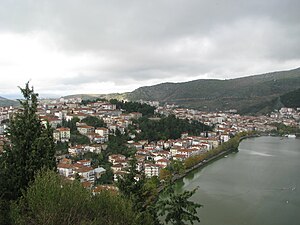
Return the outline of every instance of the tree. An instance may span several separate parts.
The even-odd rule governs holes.
[[[90,126],[92,126],[96,128],[102,127],[106,127],[106,125],[104,121],[103,120],[93,116],[87,116],[86,118],[82,119],[81,123],[82,122],[85,123]]]
[[[157,203],[157,210],[159,216],[165,216],[165,221],[167,225],[170,221],[174,225],[185,225],[188,220],[192,225],[196,221],[201,222],[197,214],[197,209],[203,205],[187,200],[196,192],[197,188],[191,191],[185,191],[182,193],[175,193],[174,184],[170,184],[165,190],[163,196],[165,197],[160,197]]]
[[[126,198],[131,200],[137,207],[138,209],[144,202],[144,200],[141,200],[141,192],[144,185],[145,180],[143,176],[139,179],[137,179],[138,173],[136,164],[137,160],[133,159],[129,161],[129,167],[127,173],[123,175],[124,176],[118,178],[118,180],[116,184],[120,191],[125,197]]]
[[[13,200],[18,198],[23,190],[27,188],[29,183],[34,180],[34,176],[36,172],[43,168],[47,168],[52,170],[56,170],[55,149],[55,145],[53,139],[53,130],[48,123],[46,127],[42,124],[36,113],[38,104],[38,94],[34,92],[33,88],[29,88],[29,83],[26,83],[25,89],[20,88],[25,100],[19,100],[22,108],[19,112],[15,114],[10,121],[7,133],[10,143],[5,146],[5,151],[0,160],[0,181],[1,185],[0,190],[0,197],[6,200]]]
[[[147,104],[138,103],[138,102],[130,102],[119,101],[116,99],[111,99],[109,102],[112,104],[117,105],[115,106],[119,109],[125,110],[128,113],[134,112],[138,112],[142,113],[143,116],[152,116],[154,115],[155,107],[151,106]]]
[[[77,117],[73,117],[72,119],[68,121],[63,118],[62,123],[62,127],[66,127],[70,128],[71,135],[72,134],[77,134],[79,133],[77,129],[76,123],[80,121],[81,120]]]
[[[109,139],[107,148],[106,153],[109,154],[122,154],[126,156],[130,156],[131,151],[128,151],[128,147],[126,146],[127,142],[127,137],[126,135],[122,135],[119,130],[117,130],[115,135],[109,135]]]
[[[77,145],[75,144],[82,145],[90,144],[90,139],[86,136],[79,133],[75,134],[71,134],[70,141],[72,145]]]
[[[91,225],[102,224],[111,225],[115,224],[124,225],[132,224],[133,225],[142,224],[140,221],[140,215],[133,210],[131,202],[124,199],[119,195],[103,191],[93,196],[90,191],[83,188],[79,181],[70,182],[53,171],[47,171],[39,172],[34,181],[27,190],[19,201],[13,204],[11,213],[14,224],[22,225],[33,224],[53,225],[53,224],[76,225]],[[150,220],[148,223],[144,223],[144,225],[153,224]]]
[[[180,174],[184,173],[185,170],[183,162],[176,160],[172,160],[170,164],[167,168],[174,174]]]
[[[157,216],[155,208],[153,207],[158,197],[158,192],[157,190],[159,182],[158,178],[156,177],[149,179],[145,178],[145,175],[137,171],[137,167],[136,165],[137,161],[134,157],[131,161],[128,169],[128,173],[124,174],[123,176],[118,178],[118,180],[116,184],[123,196],[127,199],[133,203],[133,208],[137,213],[141,215],[140,220],[143,222],[140,224],[146,223],[150,220],[154,224],[160,224]]]

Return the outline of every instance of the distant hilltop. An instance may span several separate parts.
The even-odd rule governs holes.
[[[19,105],[19,102],[15,100],[11,100],[6,98],[0,97],[0,107],[5,106],[15,106]]]
[[[76,98],[80,98],[83,100],[100,98],[136,101],[138,100],[151,101],[158,101],[163,104],[165,103],[178,105],[183,107],[192,108],[205,111],[222,111],[236,109],[239,114],[264,114],[283,107],[300,107],[300,68],[291,70],[275,72],[227,80],[211,79],[201,79],[187,82],[177,83],[163,83],[151,86],[141,87],[131,92],[123,93],[101,94],[83,94],[64,96],[65,99]],[[0,97],[0,106],[4,106],[17,105],[19,102],[6,99]]]
[[[268,73],[259,75],[254,75],[246,77],[227,80],[207,79],[203,79],[180,83],[164,83],[152,86],[138,88],[125,96],[130,100],[137,100],[141,99],[151,101],[155,100],[164,103],[174,104],[190,108],[195,108],[200,110],[211,111],[235,109],[242,114],[258,114],[267,113],[283,106],[290,106],[299,105],[300,94],[300,68],[292,70]],[[293,98],[292,102],[288,101]]]
[[[79,95],[65,96],[68,97],[82,97],[83,99],[102,98],[110,99],[115,98],[119,100],[127,99],[131,101],[143,100],[148,101],[158,101],[161,103],[175,104],[180,106],[207,111],[223,111],[232,109],[236,109],[241,114],[261,114],[268,113],[274,110],[283,107],[300,107],[300,67],[294,70],[274,72],[227,80],[209,79],[201,79],[187,82],[177,83],[163,83],[151,86],[141,87],[131,92],[119,94]]]

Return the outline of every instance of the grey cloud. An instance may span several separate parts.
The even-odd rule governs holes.
[[[69,86],[103,81],[108,79],[118,85],[127,84],[137,81],[159,79],[170,79],[182,76],[192,79],[202,74],[208,74],[212,77],[229,78],[267,70],[286,69],[287,61],[300,62],[300,47],[299,43],[300,31],[300,15],[298,11],[300,7],[300,0],[273,0],[267,1],[255,0],[251,1],[243,0],[156,0],[152,1],[140,0],[120,1],[112,0],[108,1],[100,0],[83,1],[77,0],[43,0],[37,1],[23,0],[15,1],[3,0],[0,4],[0,32],[12,32],[25,33],[42,30],[49,33],[61,50],[69,54],[91,53],[98,57],[107,59],[110,63],[104,65],[100,64],[89,68],[83,68],[75,72],[71,78],[63,78],[57,81]]]

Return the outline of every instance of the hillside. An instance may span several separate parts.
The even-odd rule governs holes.
[[[172,103],[187,107],[196,108],[202,110],[208,110],[212,111],[219,110],[237,109],[240,113],[249,114],[266,113],[275,107],[283,106],[280,100],[280,96],[286,93],[300,88],[300,68],[293,70],[269,73],[228,80],[206,79],[197,80],[181,83],[164,83],[152,86],[138,88],[132,92],[127,94],[127,98],[130,100],[137,100],[141,99],[146,100],[157,100],[164,103]]]
[[[280,99],[282,103],[285,107],[289,107],[293,108],[300,107],[300,87],[299,89],[289,92],[281,96],[280,95]]]
[[[78,94],[65,96],[63,97],[67,99],[76,98],[81,98],[83,100],[90,100],[100,98],[108,99],[113,99],[122,100],[126,98],[126,94],[128,93],[113,93],[109,94]]]
[[[17,102],[18,101],[8,99],[1,97],[0,98],[0,107],[5,106],[16,106],[20,104]]]

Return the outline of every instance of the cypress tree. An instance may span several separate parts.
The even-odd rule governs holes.
[[[10,120],[9,127],[7,131],[9,142],[5,147],[5,150],[3,154],[0,158],[0,197],[4,200],[14,200],[21,196],[22,190],[25,190],[28,186],[30,182],[34,180],[34,176],[36,172],[44,168],[54,170],[56,169],[55,150],[55,145],[53,139],[53,131],[49,124],[46,126],[42,125],[41,121],[36,113],[38,105],[38,94],[34,92],[33,87],[29,89],[29,83],[26,83],[25,88],[20,88],[25,100],[19,100],[21,108]]]

